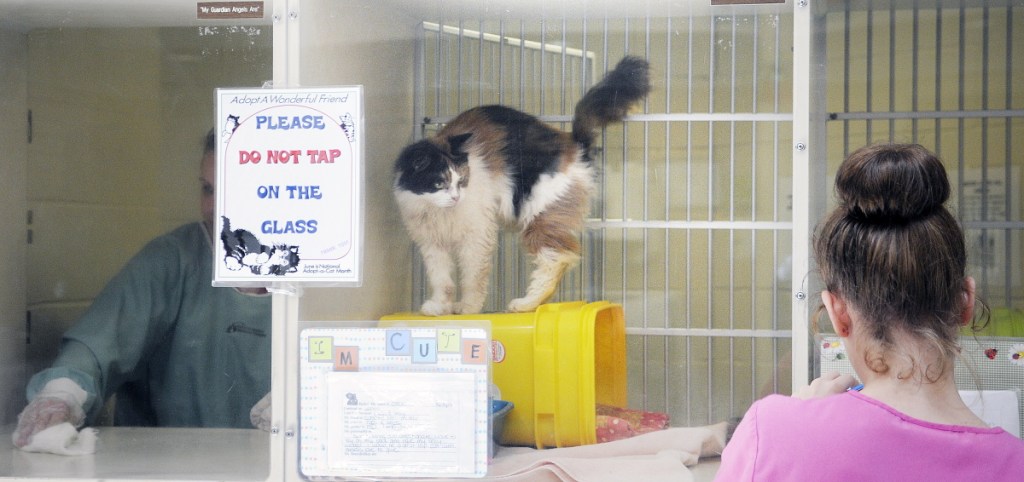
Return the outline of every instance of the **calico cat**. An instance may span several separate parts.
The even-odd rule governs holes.
[[[560,131],[531,115],[500,105],[479,106],[461,113],[435,135],[407,146],[395,162],[394,193],[406,228],[422,253],[432,296],[420,306],[422,314],[434,316],[455,313],[477,313],[482,309],[487,295],[491,259],[501,227],[507,226],[518,228],[525,250],[532,256],[535,265],[526,294],[508,303],[509,312],[531,311],[551,297],[565,271],[577,265],[580,255],[579,237],[595,186],[595,171],[589,152],[598,128],[623,120],[631,107],[643,100],[650,89],[648,61],[632,56],[623,58],[605,78],[586,92],[576,107],[571,132]],[[461,275],[461,300],[456,302],[456,285],[452,274],[457,264]]]
[[[237,271],[243,268],[249,268],[252,274],[271,275],[283,276],[288,273],[297,272],[299,260],[298,247],[281,244],[277,245],[263,245],[250,231],[243,229],[231,230],[229,218],[222,216],[223,223],[221,237],[225,254],[224,261],[225,265],[229,270]]]

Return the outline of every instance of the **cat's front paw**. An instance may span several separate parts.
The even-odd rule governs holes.
[[[519,298],[511,301],[508,305],[508,312],[527,312],[534,311],[540,304],[536,301],[531,299],[525,298]]]
[[[475,303],[457,302],[453,308],[453,312],[457,314],[476,314],[481,312],[483,307],[481,303]]]
[[[436,316],[447,315],[453,313],[453,307],[451,303],[444,303],[433,300],[429,300],[424,302],[420,310],[423,315],[430,316]]]
[[[226,256],[224,259],[224,264],[226,268],[232,271],[237,271],[241,270],[242,266],[238,259],[232,256]]]

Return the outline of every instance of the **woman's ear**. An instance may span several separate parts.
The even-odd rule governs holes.
[[[973,317],[973,311],[975,303],[975,293],[976,285],[973,277],[967,276],[964,282],[964,295],[965,301],[963,311],[961,314],[961,324],[965,326],[968,325]]]
[[[841,337],[848,337],[851,333],[851,321],[848,308],[844,300],[840,297],[824,289],[821,293],[822,302],[825,307],[836,333]]]

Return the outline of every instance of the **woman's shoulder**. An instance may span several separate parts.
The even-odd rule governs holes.
[[[823,467],[834,469],[832,480],[932,480],[1014,480],[996,476],[1024,465],[1024,443],[1002,430],[960,432],[934,429],[912,423],[858,393],[849,392],[820,398],[804,399],[779,395],[770,395],[755,402],[743,418],[723,457],[723,466],[731,470],[745,458],[758,478],[786,477],[790,480],[812,480]],[[919,457],[927,463],[910,463],[904,456],[906,446],[928,447],[927,453]],[[871,468],[885,466],[886,472],[877,472]]]
[[[818,408],[836,405],[848,405],[851,401],[850,397],[844,396],[850,394],[841,394],[821,397],[807,398],[807,399],[779,394],[772,394],[754,402],[754,405],[768,409],[777,410],[795,410],[800,411],[812,408]]]
[[[753,403],[748,413],[756,414],[759,427],[764,430],[778,429],[782,433],[790,432],[793,428],[820,426],[825,423],[831,426],[835,426],[838,420],[845,420],[853,414],[861,412],[866,408],[849,394],[841,394],[824,397],[805,399],[778,394],[774,394],[765,397]]]

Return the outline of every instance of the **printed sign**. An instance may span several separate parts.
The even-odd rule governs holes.
[[[313,89],[217,89],[217,166],[215,235],[214,284],[220,286],[266,286],[277,283],[295,283],[357,286],[361,283],[363,171],[363,104],[361,86]]]
[[[257,18],[263,18],[264,14],[264,1],[229,1],[225,2],[197,2],[197,19],[234,19]]]
[[[307,328],[300,333],[300,434],[301,470],[307,477],[481,477],[486,474],[489,442],[488,430],[489,420],[487,348],[490,344],[486,328],[416,326],[389,328]]]
[[[781,4],[785,3],[785,0],[710,0],[710,5],[714,6],[719,5],[748,5],[771,4]]]

